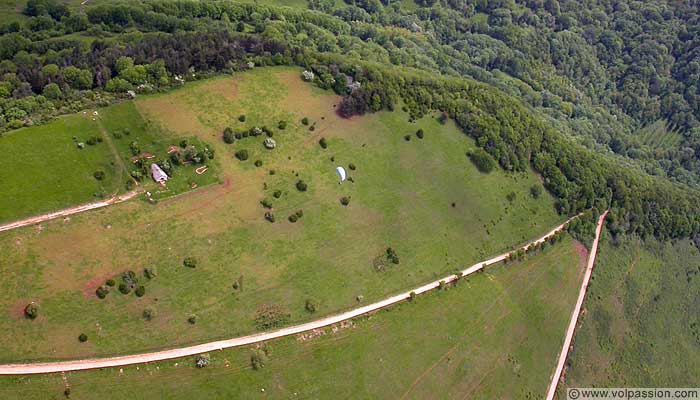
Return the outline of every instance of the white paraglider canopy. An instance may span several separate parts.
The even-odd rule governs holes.
[[[341,166],[338,166],[336,169],[337,174],[339,175],[340,182],[342,182],[346,180],[347,176],[345,169]]]

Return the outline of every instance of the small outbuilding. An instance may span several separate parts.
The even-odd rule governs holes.
[[[164,185],[167,180],[168,180],[168,176],[157,164],[153,163],[152,165],[151,163],[151,170],[152,176],[154,180],[162,185]]]

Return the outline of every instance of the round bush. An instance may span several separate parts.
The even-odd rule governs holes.
[[[326,149],[328,146],[327,142],[325,138],[321,138],[319,141],[319,145],[324,149]]]
[[[130,293],[131,292],[131,288],[130,285],[127,284],[123,282],[119,284],[119,288],[118,288],[121,293],[125,295]]]
[[[106,175],[104,171],[100,170],[99,170],[95,172],[94,173],[93,175],[95,179],[99,181],[104,180],[104,179]]]
[[[115,280],[111,278],[107,280],[106,283],[107,286],[114,287],[116,284]]]
[[[34,303],[30,303],[25,307],[24,312],[25,316],[30,319],[34,319],[38,316],[39,310],[39,309],[38,305]]]
[[[192,314],[187,318],[187,322],[192,325],[196,324],[197,320],[198,317],[196,315]]]
[[[410,141],[411,140],[411,136],[409,135],[405,135],[404,138],[406,141]]]
[[[296,184],[296,188],[301,192],[303,192],[307,191],[308,186],[307,185],[303,180],[299,180]]]
[[[247,150],[243,149],[241,150],[240,150],[235,153],[235,157],[241,161],[244,161],[248,159],[249,155]]]
[[[257,167],[261,167],[263,164],[262,160],[256,160],[254,163],[255,166]]]
[[[305,308],[309,313],[313,313],[317,311],[317,304],[314,300],[310,299],[307,299],[305,304]]]
[[[276,222],[275,221],[275,217],[273,213],[271,212],[266,212],[264,215],[266,220],[272,223]]]
[[[293,214],[288,217],[289,222],[293,223],[297,222],[298,218],[296,215],[297,214]]]
[[[143,286],[138,286],[135,291],[135,295],[138,297],[141,297],[145,295],[145,287]]]
[[[282,191],[280,190],[275,190],[273,193],[273,197],[276,198],[280,198],[282,194]]]
[[[147,321],[151,321],[154,317],[155,319],[156,314],[155,310],[149,307],[149,308],[144,309],[142,313],[142,317]]]
[[[234,143],[235,139],[235,135],[233,131],[230,127],[226,127],[223,133],[223,139],[225,143],[230,144]]]
[[[340,203],[344,206],[350,205],[349,204],[350,200],[349,197],[345,196],[340,198]]]
[[[88,336],[86,334],[82,333],[78,336],[78,340],[81,342],[86,342],[88,340]]]
[[[241,122],[245,122],[246,120],[246,116],[244,115],[240,115],[238,118],[239,121]]]
[[[356,171],[356,167],[355,164],[351,163],[348,166],[349,169],[354,171],[355,169]]]
[[[189,256],[191,257],[187,257],[183,260],[183,264],[185,267],[192,268],[196,268],[197,264],[197,262],[196,258]]]
[[[416,135],[419,139],[423,139],[424,137],[424,133],[423,129],[418,129],[420,130],[416,131]]]
[[[108,287],[103,285],[103,286],[98,287],[95,293],[98,298],[103,299],[106,297],[109,292],[109,288]]]
[[[286,121],[279,121],[278,125],[278,129],[283,130],[285,129],[287,125]]]
[[[309,119],[307,117],[303,117],[305,118],[302,118],[301,123],[304,125],[308,125],[309,123]]]
[[[315,129],[315,125],[312,125],[308,128],[310,129],[308,130],[313,132]]]

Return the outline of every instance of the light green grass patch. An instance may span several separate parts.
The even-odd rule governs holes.
[[[100,131],[98,122],[92,119],[92,115],[88,113],[63,117],[46,125],[21,129],[7,133],[0,140],[0,146],[5,154],[0,161],[0,185],[3,189],[3,194],[0,198],[0,221],[6,221],[64,208],[79,203],[83,203],[108,197],[116,191],[118,186],[114,179],[118,171],[114,164],[115,160],[106,141],[93,146],[85,144],[83,149],[79,149],[77,143],[84,143],[92,136],[104,139]],[[97,170],[105,171],[105,180],[97,181],[93,175]]]
[[[523,262],[490,268],[486,271],[460,281],[456,287],[418,297],[413,303],[406,303],[339,327],[323,329],[323,335],[304,339],[296,336],[264,343],[269,355],[265,367],[257,371],[250,368],[253,346],[210,353],[212,363],[204,369],[195,369],[193,357],[138,366],[66,373],[64,381],[61,375],[2,377],[0,392],[4,398],[36,399],[62,395],[67,381],[71,388],[71,399],[150,399],[155,398],[188,399],[192,396],[210,398],[382,398],[455,398],[500,399],[540,398],[544,396],[582,276],[582,261],[569,237],[562,242]]]

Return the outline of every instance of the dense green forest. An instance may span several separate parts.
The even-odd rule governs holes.
[[[699,238],[700,229],[699,195],[693,188],[700,179],[700,165],[695,152],[700,143],[697,117],[700,65],[693,57],[698,39],[698,4],[655,1],[511,1],[421,0],[414,2],[367,0],[309,0],[307,9],[246,4],[225,0],[203,2],[162,0],[96,2],[70,7],[57,0],[28,0],[23,17],[0,25],[0,110],[0,125],[5,130],[43,122],[59,114],[110,103],[140,93],[154,92],[217,73],[234,71],[264,65],[298,65],[314,72],[314,83],[345,96],[339,112],[347,117],[402,105],[415,118],[435,109],[452,118],[505,170],[520,171],[532,167],[544,177],[546,187],[558,198],[557,209],[564,215],[590,210],[591,216],[610,205],[614,206],[607,226],[615,236],[629,233],[660,238]],[[593,217],[576,230],[590,237]],[[656,140],[658,135],[674,136],[667,140]]]

